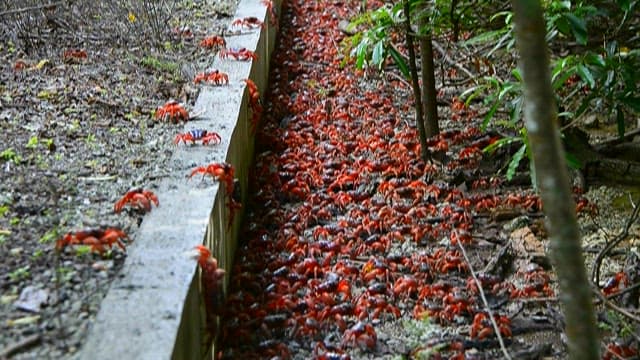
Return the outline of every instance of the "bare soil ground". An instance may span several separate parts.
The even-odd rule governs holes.
[[[216,52],[198,46],[204,36],[220,34],[232,20],[238,1],[174,1],[136,2],[130,7],[119,1],[89,2],[58,2],[57,6],[43,7],[37,1],[11,1],[0,4],[0,183],[0,336],[0,358],[33,359],[64,359],[79,349],[112,279],[118,274],[127,254],[117,249],[101,257],[86,247],[67,248],[61,252],[55,251],[55,243],[64,233],[88,228],[117,227],[125,231],[133,242],[143,214],[130,210],[114,215],[113,204],[129,189],[140,186],[153,191],[155,182],[168,172],[173,138],[183,126],[153,119],[156,108],[171,99],[183,102],[190,111],[199,91],[192,81],[196,72],[204,71]],[[78,57],[64,56],[68,50],[77,50]]]

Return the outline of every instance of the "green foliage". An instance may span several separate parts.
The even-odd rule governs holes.
[[[637,94],[637,85],[640,79],[638,72],[640,65],[640,51],[636,49],[631,50],[620,47],[616,41],[609,41],[604,47],[586,51],[578,55],[569,55],[552,59],[552,86],[556,94],[556,102],[562,106],[558,116],[564,124],[569,124],[589,112],[598,111],[615,121],[619,136],[625,132],[625,114],[640,112],[640,98]],[[490,123],[512,129],[515,135],[504,138],[487,148],[485,152],[492,154],[499,148],[518,142],[522,144],[507,165],[506,174],[508,179],[514,175],[523,159],[530,157],[522,120],[523,98],[521,76],[516,68],[508,79],[495,76],[484,77],[477,85],[464,91],[461,96],[468,106],[474,99],[481,98],[488,109],[482,123],[482,129],[486,129]],[[589,21],[605,14],[601,9],[584,2],[574,2],[553,0],[545,2],[545,17],[548,41],[573,40],[580,45],[587,45],[589,37],[588,26]],[[488,58],[500,51],[512,51],[514,43],[512,20],[512,12],[499,12],[491,17],[490,24],[503,18],[504,26],[480,33],[464,43],[465,45],[484,44],[491,44],[492,48],[481,55]],[[617,1],[620,8],[625,11],[624,18],[636,7],[637,1]],[[567,154],[566,159],[569,166],[578,168],[582,166],[573,155]],[[531,180],[535,181],[533,172]]]
[[[38,137],[36,136],[32,136],[29,140],[26,146],[29,149],[33,149],[37,148],[38,144]]]
[[[29,278],[31,274],[30,273],[30,265],[25,265],[27,266],[20,267],[9,273],[9,277],[11,281],[20,281]]]
[[[4,160],[5,161],[12,162],[15,164],[19,164],[22,160],[22,158],[17,154],[13,148],[8,148],[0,152],[0,159]]]
[[[57,227],[54,227],[54,228],[48,231],[39,239],[39,243],[45,244],[46,243],[50,243],[58,239],[59,237],[59,231]]]
[[[179,69],[178,64],[174,62],[160,59],[156,57],[150,56],[146,56],[141,59],[141,64],[156,71],[160,72],[164,72],[172,74],[176,73]]]
[[[608,322],[599,322],[598,325],[602,330],[614,333],[615,334],[622,338],[627,338],[631,336],[635,336],[634,325],[625,317],[616,311],[608,310],[606,314]]]
[[[63,266],[56,268],[57,278],[59,282],[64,283],[68,282],[75,276],[76,272],[73,268],[69,267],[61,267]]]
[[[576,111],[576,115],[579,116],[594,108],[604,113],[609,117],[615,113],[615,120],[620,137],[625,131],[625,113],[640,113],[640,97],[637,85],[640,80],[640,49],[631,50],[619,47],[617,41],[610,41],[601,52],[587,52],[580,60],[577,72],[584,86],[588,87],[588,93]]]
[[[397,31],[403,20],[402,4],[399,3],[393,6],[387,4],[377,9],[366,12],[354,18],[348,26],[348,30],[353,31],[362,26],[365,26],[365,30],[358,32],[351,38],[351,43],[347,43],[346,47],[349,53],[345,60],[346,61],[355,57],[355,62],[356,68],[361,69],[371,66],[375,66],[378,70],[382,70],[386,60],[391,57],[398,66],[405,77],[410,78],[409,68],[403,56],[392,46],[391,42],[392,34]]]
[[[8,205],[4,205],[0,206],[0,217],[5,217],[7,213],[8,213],[10,209]]]
[[[91,247],[88,245],[80,245],[75,247],[76,255],[77,256],[83,256],[90,253],[91,251]]]

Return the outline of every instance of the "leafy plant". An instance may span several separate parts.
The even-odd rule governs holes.
[[[43,244],[50,243],[56,240],[60,237],[59,230],[56,226],[54,228],[48,231],[39,239],[39,243]]]
[[[160,72],[165,72],[173,74],[179,70],[179,65],[174,62],[160,59],[156,57],[150,56],[146,56],[141,59],[141,64],[154,70]]]
[[[348,31],[353,31],[361,25],[366,25],[366,30],[356,33],[351,39],[351,44],[348,44],[349,54],[345,61],[355,57],[355,64],[356,68],[361,69],[373,65],[379,70],[382,70],[385,60],[390,56],[399,67],[401,72],[406,78],[410,77],[408,65],[401,54],[391,45],[391,35],[401,23],[402,19],[402,4],[399,3],[393,6],[387,4],[375,10],[362,14],[354,19],[348,26]]]
[[[38,144],[38,137],[36,136],[32,136],[29,140],[26,146],[29,149],[33,149],[37,148]]]
[[[514,68],[509,79],[502,79],[497,76],[488,76],[483,78],[478,85],[468,89],[461,94],[467,106],[476,98],[482,98],[484,103],[489,109],[483,118],[482,129],[486,129],[490,123],[513,130],[513,135],[504,138],[484,149],[486,153],[493,154],[497,149],[521,142],[521,147],[513,154],[506,168],[506,176],[509,180],[515,175],[521,161],[526,158],[532,160],[522,120],[523,96],[522,78],[519,70]],[[583,103],[577,110],[572,108],[581,86],[569,90],[566,86],[570,79],[577,77],[591,86],[595,86],[595,77],[586,64],[593,63],[592,57],[568,55],[552,60],[552,87],[556,94],[557,102],[567,108],[557,116],[566,120],[567,124],[589,107],[589,102]],[[587,44],[587,19],[599,13],[595,7],[580,2],[574,3],[563,1],[551,1],[546,4],[545,18],[547,33],[546,40],[549,42],[560,35],[567,38],[572,36],[579,44]],[[484,32],[465,42],[466,45],[495,42],[493,46],[484,56],[489,57],[500,51],[510,51],[514,45],[513,28],[512,24],[513,14],[509,11],[494,14],[490,22],[504,17],[504,26],[498,29]],[[581,166],[571,154],[567,154],[568,165],[578,168]],[[535,187],[535,174],[531,166],[531,180]],[[506,120],[498,115],[503,112],[508,113]]]
[[[21,157],[17,154],[13,148],[9,148],[0,152],[0,158],[6,161],[13,162],[14,164],[18,164],[22,161]]]
[[[83,256],[90,253],[91,251],[91,247],[88,245],[80,245],[75,247],[75,252],[76,256]]]
[[[615,40],[609,42],[601,53],[589,52],[582,57],[578,67],[578,74],[585,85],[590,90],[576,111],[576,115],[582,115],[594,107],[609,116],[615,113],[615,121],[619,136],[623,135],[626,129],[625,118],[625,112],[640,113],[640,98],[637,85],[640,80],[640,49],[629,50],[621,48]]]
[[[61,266],[56,269],[56,272],[58,277],[58,281],[62,282],[63,283],[68,282],[75,276],[76,272],[73,268]]]
[[[3,217],[9,212],[10,208],[8,205],[3,205],[1,206],[0,207],[0,217]]]
[[[20,281],[30,277],[30,265],[25,265],[27,266],[20,267],[9,273],[9,277],[11,281]]]

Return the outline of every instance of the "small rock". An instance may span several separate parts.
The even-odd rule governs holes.
[[[22,291],[18,299],[14,304],[18,309],[25,311],[34,313],[38,313],[43,305],[46,304],[49,297],[49,292],[44,289],[39,289],[34,286],[26,286]]]

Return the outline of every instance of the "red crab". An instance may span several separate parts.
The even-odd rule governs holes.
[[[23,60],[17,60],[14,65],[14,71],[20,71],[28,68],[30,66]]]
[[[254,52],[245,48],[230,48],[221,50],[219,54],[221,58],[226,58],[231,57],[238,61],[242,61],[257,60],[258,58],[257,54]]]
[[[190,28],[189,26],[185,25],[181,26],[177,26],[172,29],[171,32],[172,35],[177,38],[182,38],[186,40],[192,40],[195,36],[193,32]]]
[[[181,142],[187,143],[188,142],[194,143],[201,140],[203,145],[208,145],[209,143],[218,144],[221,142],[221,138],[219,134],[215,132],[201,129],[195,129],[187,132],[176,135],[174,140],[174,144],[178,144]]]
[[[204,48],[208,49],[221,48],[225,48],[226,46],[226,42],[224,38],[216,35],[217,36],[208,36],[203,39],[200,43],[199,45]]]
[[[476,313],[473,320],[470,333],[470,337],[473,338],[483,339],[495,333],[487,314],[483,313]],[[510,328],[510,320],[507,316],[503,316],[493,315],[501,335],[505,337],[509,337],[513,335]]]
[[[144,190],[143,188],[137,188],[127,192],[123,197],[114,204],[114,212],[117,213],[121,212],[124,207],[128,204],[130,207],[135,208],[143,212],[149,212],[151,209],[151,203],[153,203],[157,206],[159,206],[159,201],[156,195],[152,192],[148,190]]]
[[[232,165],[225,163],[212,163],[206,166],[201,166],[194,169],[189,176],[189,178],[193,177],[195,174],[202,173],[203,176],[208,175],[219,181],[224,182],[227,190],[228,195],[233,193],[234,185],[233,180],[235,171]]]
[[[229,83],[229,78],[227,74],[216,69],[217,70],[211,70],[207,71],[197,74],[194,79],[194,83],[198,84],[202,82],[213,85],[223,85]]]
[[[270,21],[273,25],[277,25],[277,18],[275,10],[273,6],[273,1],[269,0],[261,0],[261,4],[265,6],[270,17]]]
[[[344,347],[345,345],[349,345],[353,347],[357,346],[363,349],[372,349],[376,347],[377,339],[377,335],[374,328],[371,324],[366,324],[360,321],[355,324],[355,325],[345,332],[341,345]]]
[[[316,344],[314,351],[314,359],[319,360],[351,360],[350,356],[342,351],[336,348],[328,348],[322,340]]]
[[[264,23],[256,17],[244,17],[246,18],[242,18],[234,20],[231,25],[235,27],[245,27],[249,29],[264,28]]]
[[[88,229],[74,232],[70,232],[66,234],[56,242],[56,249],[60,250],[68,245],[77,245],[79,244],[91,246],[91,251],[104,254],[106,245],[111,248],[115,245],[124,251],[126,251],[125,246],[121,239],[128,238],[127,234],[121,230],[116,228],[107,228],[105,229]]]
[[[65,62],[69,62],[78,61],[81,59],[85,59],[89,56],[87,56],[87,52],[84,50],[74,49],[70,49],[63,52],[63,59]]]
[[[249,104],[252,110],[251,131],[254,134],[263,110],[261,103],[259,91],[257,85],[250,79],[245,79],[244,82],[246,83],[249,94]]]
[[[223,281],[225,274],[225,270],[218,267],[218,261],[211,255],[211,251],[206,247],[202,245],[197,245],[189,255],[197,261],[201,271],[201,289],[203,294],[206,312],[206,321],[209,340],[213,340],[215,336],[216,324],[216,317],[222,314],[224,299],[224,294]]]
[[[158,107],[155,113],[155,118],[161,120],[169,120],[175,123],[182,121],[188,121],[190,117],[188,113],[182,105],[176,101],[170,100],[160,107]]]

